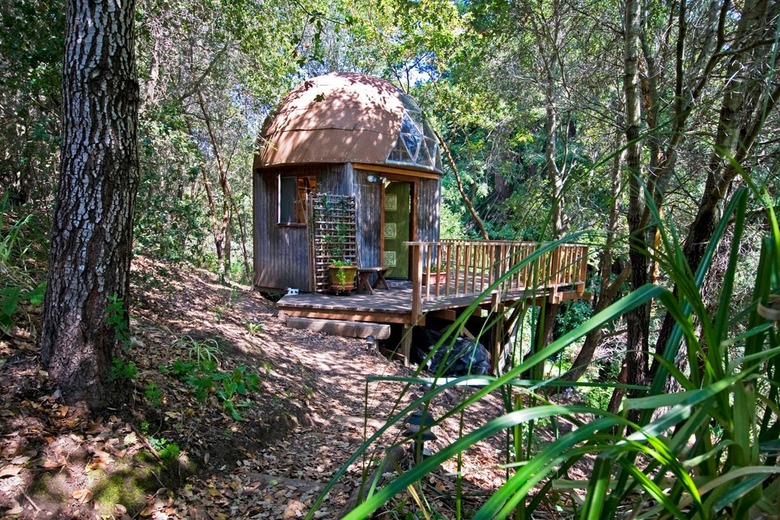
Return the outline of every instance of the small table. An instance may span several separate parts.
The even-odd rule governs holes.
[[[364,291],[370,294],[374,294],[374,289],[378,289],[380,288],[390,290],[385,277],[385,276],[389,268],[380,266],[381,267],[364,267],[358,269],[358,275],[359,279],[358,284],[358,290],[362,292]],[[372,274],[376,274],[377,278],[373,285],[370,282],[370,278]]]

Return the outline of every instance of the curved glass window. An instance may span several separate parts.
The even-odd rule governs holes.
[[[409,95],[403,94],[402,98],[404,109],[400,133],[396,142],[387,159],[388,163],[397,163],[416,166],[441,171],[441,166],[438,141],[430,127],[424,119],[419,108]]]

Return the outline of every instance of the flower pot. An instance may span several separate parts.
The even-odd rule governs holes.
[[[331,288],[336,294],[352,291],[355,287],[355,280],[357,272],[357,266],[353,265],[331,265],[328,267]]]
[[[431,272],[423,271],[422,285],[425,286],[429,285],[433,286],[442,285],[446,284],[446,272]]]

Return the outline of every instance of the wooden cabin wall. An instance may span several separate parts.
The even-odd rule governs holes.
[[[358,239],[357,243],[359,263],[363,267],[382,266],[381,250],[382,206],[382,194],[383,186],[381,182],[368,183],[367,177],[371,172],[364,170],[355,170],[355,193],[356,199]]]
[[[333,189],[344,189],[346,181],[341,180],[345,175],[343,163],[331,165],[298,165],[294,167],[270,168],[256,171],[253,179],[254,199],[254,285],[261,290],[276,291],[284,291],[288,287],[297,288],[305,292],[313,292],[311,269],[311,249],[309,231],[306,225],[278,225],[278,174],[313,176],[317,177],[318,191],[338,192]]]
[[[417,240],[422,241],[435,241],[439,240],[440,234],[440,205],[441,199],[440,195],[441,183],[440,179],[430,179],[424,178],[420,180],[419,189],[419,193],[417,198],[418,206],[418,231]]]
[[[354,186],[354,179],[355,175],[354,170],[351,164],[330,164],[319,167],[320,174],[318,178],[318,186],[317,191],[320,193],[326,193],[342,195],[355,195]]]
[[[382,266],[381,244],[382,214],[382,183],[369,183],[366,176],[371,172],[361,169],[354,169],[351,164],[321,164],[257,170],[254,175],[254,285],[262,290],[283,291],[288,287],[294,287],[306,292],[313,292],[311,271],[311,253],[309,231],[305,225],[278,225],[278,173],[317,176],[317,192],[356,196],[357,209],[358,255],[361,266]],[[434,241],[439,239],[440,197],[440,179],[420,178],[417,191],[417,240]]]

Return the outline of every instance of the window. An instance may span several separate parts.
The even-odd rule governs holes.
[[[310,176],[285,176],[279,175],[279,200],[278,223],[289,225],[302,225],[307,223],[307,217],[306,202],[309,196],[316,191],[316,177]]]
[[[441,171],[438,142],[432,130],[424,118],[419,108],[411,97],[403,95],[404,110],[399,137],[388,157],[387,162],[407,164]]]

